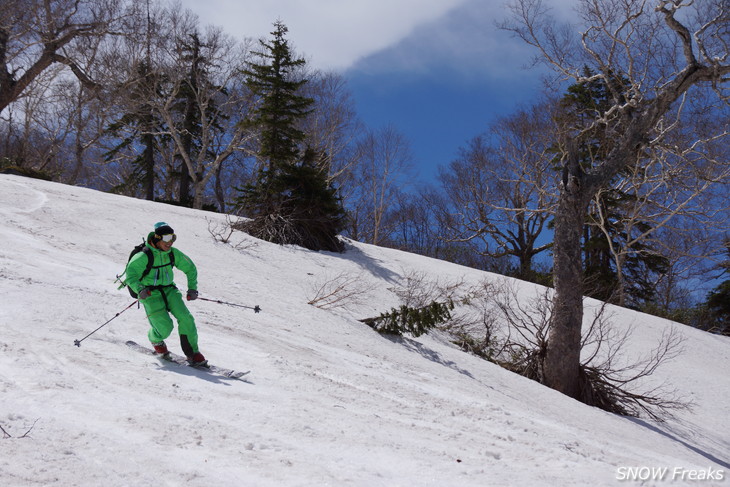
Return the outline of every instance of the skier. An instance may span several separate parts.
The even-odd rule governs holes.
[[[197,282],[197,269],[191,259],[178,249],[172,247],[176,237],[173,229],[165,222],[159,222],[154,225],[154,230],[147,235],[146,249],[137,253],[129,260],[125,272],[125,282],[138,296],[144,307],[151,327],[148,333],[148,337],[156,353],[164,355],[169,352],[164,340],[171,335],[173,328],[172,314],[178,322],[178,330],[182,349],[190,364],[196,366],[206,365],[207,361],[200,352],[198,346],[198,336],[194,318],[183,301],[182,294],[173,283],[173,266],[184,272],[187,277],[187,301],[198,299]],[[152,266],[148,267],[150,254],[152,258]],[[149,267],[149,273],[144,274]]]

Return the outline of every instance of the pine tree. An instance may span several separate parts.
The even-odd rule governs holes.
[[[273,40],[269,42],[261,41],[262,50],[256,54],[265,61],[260,64],[250,63],[244,73],[247,77],[247,86],[259,100],[259,104],[246,124],[260,130],[260,145],[258,155],[262,163],[255,184],[244,187],[238,202],[241,209],[251,220],[241,224],[240,228],[257,237],[280,244],[295,244],[314,250],[342,251],[343,247],[336,234],[344,228],[345,214],[336,192],[328,182],[326,170],[319,162],[324,158],[311,149],[300,150],[307,136],[296,124],[309,113],[313,100],[298,94],[307,79],[296,79],[297,70],[306,63],[302,58],[295,58],[285,36],[287,28],[280,20],[274,24]]]

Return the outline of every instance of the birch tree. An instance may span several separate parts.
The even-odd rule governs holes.
[[[413,162],[413,157],[408,140],[391,124],[380,129],[366,132],[362,139],[357,142],[355,149],[354,163],[348,172],[348,176],[343,184],[346,203],[351,212],[351,236],[356,239],[377,245],[388,241],[389,235],[393,228],[388,226],[388,218],[397,205],[397,197],[406,185],[406,178]]]
[[[590,201],[623,170],[637,165],[644,153],[665,146],[681,121],[687,104],[695,96],[712,96],[716,103],[715,110],[727,114],[730,59],[728,33],[730,14],[728,0],[660,0],[652,2],[645,0],[578,0],[577,11],[584,30],[580,33],[570,26],[560,26],[549,16],[542,0],[513,0],[510,5],[512,18],[502,25],[538,50],[537,60],[546,64],[564,81],[589,82],[582,74],[585,65],[607,84],[611,105],[604,111],[597,111],[587,125],[563,127],[560,137],[563,173],[555,216],[554,259],[554,297],[547,348],[543,365],[545,384],[573,398],[583,398],[580,360],[583,307],[582,300],[581,235]],[[610,146],[601,160],[588,168],[580,164],[577,152],[581,136],[598,128],[603,131]],[[716,134],[707,134],[692,144],[695,150],[702,151],[706,141],[727,136],[728,127],[725,123]],[[615,86],[616,75],[626,80],[627,85]]]

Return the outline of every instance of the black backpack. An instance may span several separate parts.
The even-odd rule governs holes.
[[[132,257],[141,251],[147,255],[147,263],[145,269],[140,277],[140,281],[146,276],[152,271],[154,258],[150,249],[146,245],[144,241],[142,243],[134,247],[130,254],[127,262],[131,261]],[[169,255],[170,259],[170,263],[161,266],[157,266],[154,268],[164,267],[168,265],[174,266],[174,253],[171,251]],[[138,298],[138,294],[133,291],[131,287],[127,286],[128,291],[133,298]]]

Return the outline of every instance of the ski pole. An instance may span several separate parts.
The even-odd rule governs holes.
[[[237,304],[226,302],[220,300],[208,299],[203,297],[199,297],[196,299],[223,304],[231,306],[245,308],[249,309],[253,309],[255,313],[259,313],[262,309],[257,305],[253,306],[248,306]]]
[[[80,340],[74,340],[74,345],[80,347],[81,342],[93,334],[106,325],[125,311],[130,308],[140,300],[136,300],[125,308],[117,313],[113,317],[103,324],[97,328]]]

